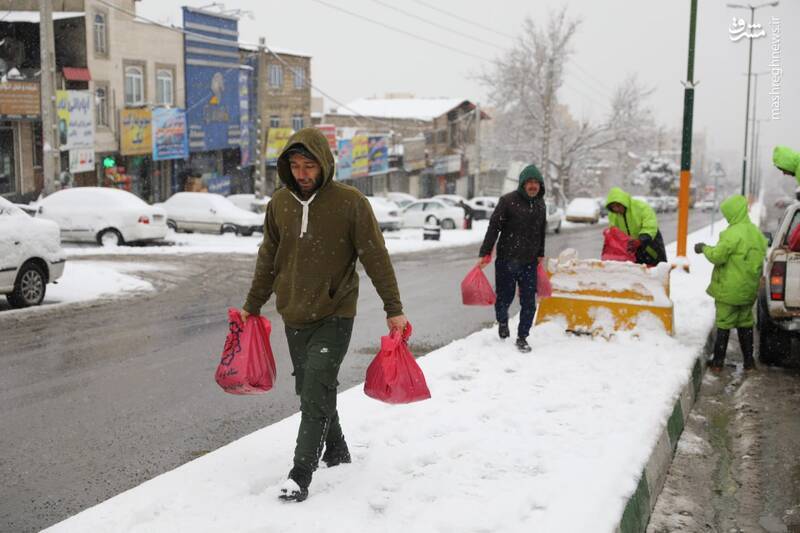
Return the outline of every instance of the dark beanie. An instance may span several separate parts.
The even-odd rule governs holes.
[[[296,154],[300,155],[305,158],[319,163],[317,157],[313,155],[313,153],[306,148],[306,146],[301,143],[296,143],[289,147],[283,155],[287,160],[292,154]]]

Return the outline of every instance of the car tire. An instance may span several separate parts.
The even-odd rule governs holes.
[[[124,240],[120,232],[113,228],[106,228],[98,233],[97,237],[97,241],[99,245],[104,246],[120,246],[124,244]]]
[[[32,262],[26,262],[19,270],[14,286],[13,291],[6,296],[9,304],[15,308],[22,308],[41,304],[45,296],[47,279],[43,270],[40,266]]]
[[[456,229],[456,225],[454,221],[454,220],[448,218],[441,221],[441,228],[445,230],[451,230]]]
[[[253,235],[254,231],[249,229],[247,230],[241,230],[239,233],[243,236],[248,237],[252,235]]]
[[[761,304],[758,305],[758,319],[757,323],[759,336],[759,360],[762,364],[770,366],[779,365],[789,351],[791,343],[791,339],[789,335],[780,328],[774,325]]]
[[[169,219],[167,221],[167,227],[177,233],[178,229],[177,223],[173,220]]]
[[[561,222],[559,222],[558,226],[554,229],[554,233],[557,234],[559,234],[561,229]]]
[[[238,229],[235,225],[229,224],[223,224],[220,229],[220,234],[231,233],[233,233],[237,235],[239,234],[239,230]]]

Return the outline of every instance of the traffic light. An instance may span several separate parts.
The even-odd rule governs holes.
[[[114,157],[110,156],[106,156],[103,160],[103,167],[106,169],[116,167],[116,161]]]

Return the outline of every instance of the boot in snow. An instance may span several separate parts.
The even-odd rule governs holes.
[[[308,496],[308,489],[311,479],[311,474],[304,469],[295,466],[291,470],[287,479],[280,487],[279,499],[286,501],[303,502]]]
[[[532,351],[532,349],[525,339],[523,338],[518,338],[516,341],[516,346],[519,351],[523,353],[528,353]]]
[[[507,323],[499,323],[498,330],[498,334],[501,339],[505,339],[509,337],[510,333],[509,328]]]
[[[753,342],[753,327],[749,328],[738,328],[737,332],[743,356],[744,364],[744,370],[755,370],[756,366],[753,354],[754,347]]]
[[[709,362],[709,368],[713,371],[717,373],[721,371],[724,365],[730,332],[730,330],[717,328],[713,359]]]
[[[350,463],[352,462],[347,445],[343,438],[339,443],[331,446],[326,445],[325,451],[322,457],[322,461],[330,468],[344,463]]]

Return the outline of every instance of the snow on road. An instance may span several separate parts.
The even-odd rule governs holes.
[[[454,342],[419,360],[428,380],[433,399],[405,406],[387,406],[365,396],[359,385],[338,395],[342,423],[354,458],[353,464],[321,469],[315,474],[306,503],[288,504],[276,500],[277,488],[288,472],[300,416],[296,414],[138,486],[50,528],[54,532],[89,531],[286,531],[323,532],[381,531],[394,532],[528,531],[557,532],[613,531],[628,498],[632,494],[647,459],[713,323],[713,301],[704,293],[712,265],[691,253],[691,273],[676,271],[671,275],[677,335],[669,338],[653,321],[643,320],[635,332],[618,334],[610,340],[568,336],[556,322],[536,327],[530,339],[534,351],[522,356],[490,328]],[[689,243],[716,241],[705,229],[690,236]],[[269,406],[268,394],[240,399]]]

